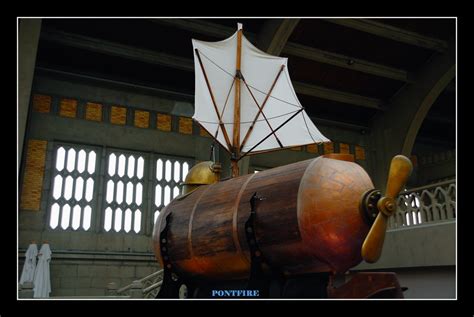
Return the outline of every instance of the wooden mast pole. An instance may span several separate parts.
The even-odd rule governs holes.
[[[242,27],[240,23],[238,25],[237,42],[236,69],[235,93],[234,112],[233,144],[231,161],[232,173],[232,177],[236,177],[239,176],[239,172],[238,161],[240,154],[240,112],[241,82],[241,59],[242,37]]]

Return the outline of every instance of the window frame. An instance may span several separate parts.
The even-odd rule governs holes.
[[[53,142],[52,153],[51,167],[50,171],[49,190],[47,198],[46,217],[46,221],[45,226],[47,231],[68,232],[95,232],[97,224],[97,210],[99,209],[98,198],[98,193],[100,185],[100,164],[101,148],[93,145],[81,144],[66,142]],[[95,166],[93,174],[88,174],[88,155],[86,161],[84,171],[81,173],[77,172],[78,161],[77,157],[82,149],[87,155],[90,151],[94,151],[96,155],[95,160]],[[67,228],[63,229],[61,225],[62,208],[67,202],[71,207],[69,224]],[[65,200],[63,191],[65,186],[64,184],[66,180],[67,176],[72,176],[74,181],[70,200]],[[75,185],[77,177],[82,177],[84,180],[83,195],[77,203],[75,197]],[[72,225],[73,219],[73,208],[77,205],[81,206],[81,220],[80,225],[77,229],[73,229]],[[67,172],[67,164],[68,152],[72,147],[76,152],[75,166],[72,172]],[[57,202],[60,206],[60,212],[58,218],[58,225],[54,228],[51,227],[52,206]],[[54,198],[54,191],[55,179],[60,174],[63,178],[61,196],[57,199]],[[84,207],[88,205],[91,207],[91,213],[90,226],[86,231],[83,227],[84,211]],[[64,167],[60,172],[56,169],[58,157],[58,151],[61,147],[65,149],[66,155],[64,161]],[[86,185],[89,178],[94,181],[94,186],[92,194],[92,198],[88,203],[85,199]],[[89,175],[89,177],[84,177],[84,175]],[[76,202],[75,204],[68,201]]]

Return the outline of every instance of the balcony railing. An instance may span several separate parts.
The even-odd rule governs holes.
[[[389,229],[391,229],[428,224],[438,222],[455,220],[456,216],[456,184],[455,180],[451,180],[412,189],[402,192],[397,199],[398,209],[394,216],[389,218]]]

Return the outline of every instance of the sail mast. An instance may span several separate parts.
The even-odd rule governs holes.
[[[238,23],[237,44],[236,64],[235,93],[234,114],[233,137],[233,144],[231,161],[232,169],[232,177],[236,177],[239,176],[239,172],[238,161],[240,154],[240,107],[240,100],[241,94],[240,90],[241,86],[241,60],[242,38],[242,24]]]

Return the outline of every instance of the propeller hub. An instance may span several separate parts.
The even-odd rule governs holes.
[[[390,197],[383,197],[378,201],[377,206],[378,210],[387,216],[391,216],[396,210],[397,208],[396,203],[394,199]]]

